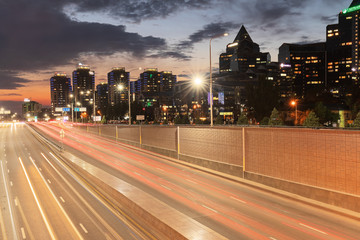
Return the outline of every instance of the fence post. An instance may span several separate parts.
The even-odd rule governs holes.
[[[118,135],[118,127],[116,125],[116,134],[115,139],[116,137],[116,141],[117,143]]]
[[[245,156],[245,129],[243,126],[242,133],[242,143],[243,159],[243,178],[245,178],[246,165]]]
[[[140,129],[139,133],[140,131],[140,147],[142,144],[142,129],[141,124],[139,128]]]
[[[101,135],[101,130],[100,125],[98,131],[99,129],[98,133],[100,137]]]
[[[178,125],[177,127],[177,148],[178,152],[177,156],[178,154],[178,158],[179,160],[180,150],[180,129]]]

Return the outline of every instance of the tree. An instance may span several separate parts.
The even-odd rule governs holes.
[[[353,127],[356,128],[360,128],[360,112],[358,112],[356,118],[354,120]]]
[[[247,99],[247,103],[248,107],[252,110],[256,119],[258,120],[270,115],[273,108],[277,106],[279,98],[278,91],[273,85],[273,81],[266,80],[265,76],[260,76],[257,84],[253,85],[247,85],[246,90]]]
[[[245,113],[246,112],[242,112],[237,121],[237,125],[248,125],[249,123],[249,121]]]
[[[303,126],[310,127],[316,127],[320,126],[319,118],[316,116],[315,112],[311,111],[305,120],[303,124]]]
[[[280,116],[279,111],[275,108],[274,108],[271,114],[269,121],[269,125],[273,126],[277,126],[284,125],[283,122],[283,121]]]
[[[321,102],[319,102],[315,104],[314,112],[319,118],[319,122],[322,124],[327,123],[331,122],[329,123],[337,122],[339,118],[339,114],[333,113]]]
[[[269,117],[265,117],[260,121],[260,125],[269,125],[270,118]]]
[[[222,125],[224,122],[223,117],[220,115],[219,114],[216,118],[215,123],[217,125]]]

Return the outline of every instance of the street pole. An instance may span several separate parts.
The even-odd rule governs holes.
[[[213,38],[211,38],[209,44],[209,48],[210,64],[210,98],[209,96],[210,100],[210,126],[213,127],[213,99],[212,82],[212,64],[211,47],[211,42]]]
[[[213,89],[212,84],[213,86],[212,79],[212,62],[211,47],[211,43],[214,38],[218,38],[224,36],[228,36],[228,33],[224,33],[224,34],[217,35],[212,37],[209,42],[209,48],[210,66],[210,126],[213,127]]]
[[[297,124],[297,103],[295,106],[295,127]]]
[[[72,124],[74,121],[74,104],[72,101],[71,105],[72,113]]]
[[[128,96],[129,112],[129,125],[131,125],[132,118],[131,117],[131,100],[130,85],[130,78],[129,76],[128,83]]]
[[[93,96],[93,120],[95,124],[96,122],[96,116],[95,101],[95,89],[94,87]]]

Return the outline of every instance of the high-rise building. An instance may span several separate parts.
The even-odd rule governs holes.
[[[284,43],[279,49],[279,60],[280,64],[290,65],[291,69],[292,77],[292,90],[296,98],[303,98],[309,94],[316,94],[324,90],[325,86],[325,80],[326,72],[325,68],[326,56],[326,43],[304,44],[303,45],[297,44],[292,44]],[[281,80],[289,81],[288,75],[284,78],[281,78]],[[285,74],[284,72],[281,74]],[[284,84],[287,85],[288,83]]]
[[[62,107],[60,108],[67,107],[70,103],[70,95],[72,91],[71,83],[71,79],[66,76],[66,74],[56,73],[50,80],[51,101],[51,108],[53,115],[55,112],[55,108]]]
[[[108,73],[108,84],[109,98],[108,100],[110,105],[113,106],[121,102],[122,101],[128,101],[128,92],[130,80],[130,73],[125,71],[125,68],[121,67],[117,67],[112,69],[112,71]]]
[[[31,100],[26,98],[23,103],[22,106],[22,113],[24,118],[29,120],[32,121],[37,121],[37,118],[41,111],[42,107],[43,106],[39,103],[35,101],[31,101]]]
[[[76,106],[85,107],[86,107],[88,111],[92,112],[94,101],[95,81],[95,72],[90,70],[90,67],[80,64],[79,64],[77,68],[73,73],[73,91],[76,104]]]
[[[101,83],[96,86],[97,89],[96,94],[96,104],[101,115],[107,114],[106,113],[106,112],[108,105],[108,99],[109,93],[108,88],[108,84],[104,82]]]
[[[228,44],[226,49],[226,53],[221,53],[219,63],[220,73],[233,72],[246,73],[248,70],[255,71],[260,67],[258,66],[264,66],[270,62],[271,58],[269,53],[264,53],[260,52],[260,48],[258,44],[253,42],[245,27],[242,26],[236,37],[233,42]]]
[[[328,86],[333,95],[337,97],[343,98],[350,95],[354,86],[358,86],[359,84],[360,59],[359,45],[360,4],[360,0],[354,0],[349,7],[340,12],[338,16],[338,24],[327,25],[327,60],[328,82]]]

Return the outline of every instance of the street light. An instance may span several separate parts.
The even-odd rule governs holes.
[[[129,110],[128,108],[129,114],[129,125],[131,125],[131,101],[130,96],[131,98],[130,89],[130,79],[129,77],[128,86],[128,106]],[[119,91],[123,91],[125,88],[125,86],[121,84],[119,86],[118,84],[118,89]]]
[[[292,100],[291,103],[292,106],[295,107],[295,120],[294,124],[296,127],[297,123],[297,104],[296,100]]]
[[[228,33],[224,33],[211,37],[209,43],[209,47],[210,65],[210,116],[210,126],[213,127],[213,99],[212,82],[212,67],[211,50],[211,43],[213,39],[218,38],[225,36],[228,36]]]

